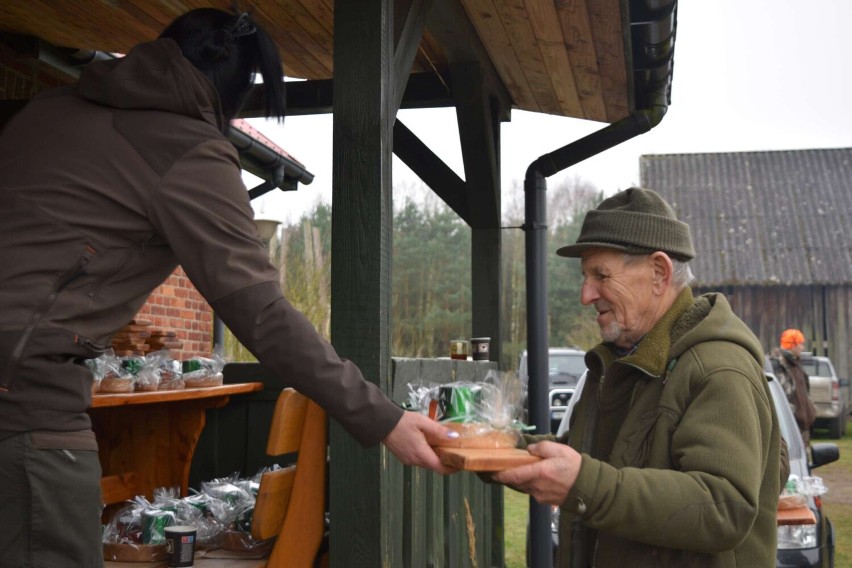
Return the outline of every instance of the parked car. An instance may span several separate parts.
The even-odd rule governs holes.
[[[586,370],[585,361],[585,352],[579,349],[563,347],[559,348],[551,347],[548,351],[548,372],[550,411],[550,429],[552,433],[556,432],[579,379]],[[521,356],[519,366],[518,374],[526,394],[528,382],[527,351],[524,351]],[[524,407],[527,407],[525,393]]]
[[[849,389],[848,380],[839,378],[829,357],[815,356],[808,353],[803,353],[800,359],[802,367],[809,377],[810,397],[817,410],[816,420],[814,424],[814,428],[827,428],[832,439],[839,439],[845,434],[847,418],[849,411],[848,391]]]
[[[808,497],[807,504],[816,517],[816,525],[793,525],[779,526],[776,557],[776,568],[805,568],[809,567],[834,568],[835,537],[833,526],[823,511],[820,497]],[[787,443],[790,473],[802,478],[810,476],[813,469],[839,459],[839,451],[837,445],[832,443],[811,443],[811,460],[809,464],[806,448],[783,389],[771,371],[771,364],[766,374],[779,422],[782,436]],[[559,509],[555,506],[552,510],[551,532],[555,559],[558,547]],[[567,427],[568,415],[558,429],[563,432]]]
[[[833,526],[823,511],[820,497],[808,497],[807,504],[816,517],[816,525],[790,525],[778,527],[777,559],[776,568],[811,567],[825,567],[832,568],[834,564],[835,538]],[[812,443],[810,448],[811,452],[811,462],[808,461],[808,453],[783,389],[772,373],[766,373],[781,428],[781,434],[787,444],[791,476],[794,474],[802,478],[810,476],[813,469],[837,460],[839,456],[837,445],[832,443]]]

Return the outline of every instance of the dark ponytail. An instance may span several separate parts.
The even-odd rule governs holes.
[[[185,57],[197,68],[208,77],[218,92],[224,116],[228,122],[238,114],[254,82],[254,73],[259,71],[263,79],[266,104],[266,116],[282,120],[285,114],[284,83],[281,63],[277,47],[268,34],[250,19],[248,13],[232,14],[211,8],[198,8],[175,19],[159,36],[176,40]]]

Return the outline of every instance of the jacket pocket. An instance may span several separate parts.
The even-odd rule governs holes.
[[[16,368],[23,356],[30,342],[33,335],[39,327],[43,318],[55,302],[60,292],[76,279],[86,273],[86,267],[97,251],[91,246],[85,246],[81,255],[67,270],[58,275],[49,293],[41,301],[34,310],[26,327],[22,330],[5,334],[3,345],[12,345],[11,349],[0,356],[2,363],[0,367],[0,392],[8,391],[13,385]]]
[[[637,421],[634,428],[629,432],[625,433],[623,439],[623,451],[620,452],[617,463],[619,467],[644,467],[648,465],[648,458],[650,453],[650,449],[654,439],[655,430],[660,412],[658,408],[644,413]],[[613,454],[613,458],[617,457]]]

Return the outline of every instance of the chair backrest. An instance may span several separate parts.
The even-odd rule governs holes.
[[[327,427],[325,412],[314,402],[289,387],[282,391],[276,403],[267,444],[267,454],[271,456],[299,452],[295,466],[265,473],[262,477],[252,521],[252,536],[263,539],[278,535],[267,565],[268,568],[310,568],[314,563],[323,539],[327,474]]]

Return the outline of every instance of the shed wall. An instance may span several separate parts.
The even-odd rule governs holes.
[[[806,337],[807,349],[815,354],[830,356],[840,377],[849,379],[852,366],[852,346],[850,340],[849,324],[852,319],[852,286],[795,286],[791,287],[771,286],[725,286],[711,289],[695,288],[696,293],[715,291],[724,293],[731,304],[734,311],[750,328],[757,336],[766,351],[778,345],[781,333],[791,327],[800,329]]]

